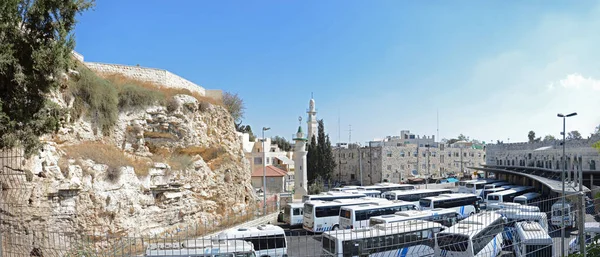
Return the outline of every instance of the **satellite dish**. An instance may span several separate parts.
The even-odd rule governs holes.
[[[411,172],[413,176],[418,176],[419,175],[417,170],[412,170]]]

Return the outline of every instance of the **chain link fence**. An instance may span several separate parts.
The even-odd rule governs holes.
[[[40,176],[23,169],[24,157],[19,150],[0,152],[0,257],[27,256],[240,256],[412,256],[561,256],[561,249],[566,255],[578,249],[580,232],[584,223],[597,221],[600,199],[594,198],[599,191],[595,189],[586,195],[573,195],[566,198],[568,206],[557,206],[561,201],[561,197],[544,196],[528,203],[531,208],[526,208],[522,205],[488,206],[467,218],[450,219],[446,220],[415,218],[409,214],[404,221],[375,225],[368,222],[370,217],[389,215],[375,210],[356,221],[353,229],[329,231],[321,233],[310,232],[299,226],[291,227],[283,222],[282,206],[270,201],[265,214],[261,205],[254,205],[253,209],[241,215],[230,216],[188,225],[172,232],[152,235],[140,235],[117,233],[97,233],[70,223],[77,219],[77,212],[57,211],[58,200],[67,205],[77,203],[68,191],[46,196],[46,205],[32,205],[32,176]],[[561,238],[563,212],[566,221],[565,238]],[[316,226],[314,221],[304,224]]]

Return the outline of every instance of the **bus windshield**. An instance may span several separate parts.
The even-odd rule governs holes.
[[[450,251],[457,251],[462,252],[466,251],[469,244],[469,240],[468,236],[452,234],[445,234],[439,233],[437,239],[439,247],[443,250]]]
[[[342,209],[340,212],[340,217],[346,218],[350,219],[348,218],[351,218],[351,211]]]
[[[466,187],[469,188],[473,188],[474,186],[474,184],[467,184]]]
[[[427,207],[427,208],[431,206],[431,200],[427,199],[421,199],[419,202],[420,206],[423,207]]]
[[[500,196],[496,195],[488,195],[488,200],[498,201],[500,200]]]
[[[315,207],[311,204],[305,204],[304,211],[305,214],[310,214],[308,215],[312,214],[313,210],[313,207]]]

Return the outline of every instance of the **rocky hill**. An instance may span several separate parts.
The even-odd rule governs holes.
[[[245,157],[230,114],[220,103],[185,90],[174,90],[143,82],[105,74],[101,77],[82,66],[66,78],[64,86],[48,97],[67,111],[60,114],[63,121],[62,128],[54,134],[43,138],[44,146],[40,153],[21,162],[3,164],[24,171],[23,179],[5,180],[2,188],[15,191],[4,195],[5,203],[26,208],[13,209],[14,237],[26,241],[25,245],[49,243],[52,231],[64,236],[85,235],[103,236],[108,235],[162,235],[179,231],[209,221],[218,223],[226,217],[245,213],[257,204],[250,182],[250,166]]]

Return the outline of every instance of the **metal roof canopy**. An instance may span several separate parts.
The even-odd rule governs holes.
[[[524,176],[537,181],[543,184],[549,188],[554,192],[561,194],[562,192],[562,181],[558,181],[534,175],[504,169],[490,168],[472,167],[468,168],[479,170],[491,172],[502,172],[511,174],[515,175]],[[571,182],[567,182],[565,185],[565,191],[566,195],[579,193],[579,186]],[[583,186],[583,191],[587,193],[591,191],[587,187]]]

